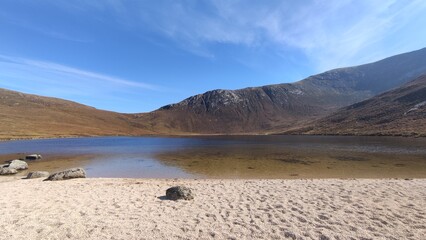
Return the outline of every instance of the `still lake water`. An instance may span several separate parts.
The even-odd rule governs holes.
[[[29,171],[42,170],[52,172],[74,167],[84,167],[90,177],[169,178],[394,178],[426,178],[426,138],[322,136],[215,136],[213,137],[110,137],[36,140],[0,142],[0,160],[8,160],[34,153],[43,154],[43,160],[29,162]]]

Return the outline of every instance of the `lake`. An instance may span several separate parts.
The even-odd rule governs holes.
[[[426,138],[377,137],[323,136],[210,136],[208,137],[112,137],[27,140],[0,142],[0,160],[4,161],[21,157],[34,153],[43,154],[43,160],[29,162],[29,171],[42,170],[52,172],[74,167],[84,167],[90,177],[166,178],[328,178],[426,178]],[[21,175],[28,173],[24,171]]]

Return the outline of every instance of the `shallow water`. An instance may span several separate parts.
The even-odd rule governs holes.
[[[175,138],[153,137],[112,137],[13,141],[0,143],[0,160],[8,160],[25,156],[25,154],[38,153],[44,156],[43,160],[30,162],[30,171],[38,170],[57,171],[72,167],[83,167],[87,170],[89,177],[131,177],[154,178],[395,178],[426,178],[426,138],[378,137],[293,136],[215,136],[213,137],[187,137]]]

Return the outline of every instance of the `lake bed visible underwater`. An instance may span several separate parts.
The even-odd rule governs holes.
[[[29,170],[21,173],[23,175],[30,171],[40,170],[54,172],[73,167],[84,167],[90,177],[154,178],[324,178],[426,178],[426,138],[378,137],[319,136],[210,136],[208,137],[110,137],[57,139],[12,141],[0,143],[0,160],[10,160],[34,153],[43,154],[43,160],[29,161]]]

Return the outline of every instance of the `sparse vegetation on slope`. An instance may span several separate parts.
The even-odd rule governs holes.
[[[134,135],[149,134],[153,132],[147,130],[143,124],[132,121],[132,116],[129,115],[100,110],[73,102],[54,98],[43,97],[6,90],[0,88],[0,139],[41,138],[83,136],[116,135]]]
[[[320,122],[314,126],[307,124],[333,113],[341,108],[364,100],[391,89],[402,85],[426,73],[426,48],[420,50],[391,57],[374,63],[348,68],[337,69],[313,76],[295,83],[273,85],[235,90],[216,90],[190,97],[179,103],[165,106],[154,112],[139,114],[124,114],[100,110],[69,101],[26,94],[0,89],[0,139],[87,136],[141,135],[156,134],[265,134],[281,132],[320,134],[328,133],[347,134],[356,134],[417,135],[425,133],[423,126],[415,126],[424,122],[425,99],[412,101],[410,97],[400,101],[385,98],[381,95],[380,102],[366,110],[359,108],[374,100],[356,104]],[[358,117],[357,119],[340,117],[346,113]],[[424,91],[415,96],[426,96]],[[307,125],[311,127],[301,129]],[[361,111],[369,111],[368,114]]]
[[[289,133],[314,134],[351,135],[391,135],[414,136],[426,136],[426,75],[425,75],[400,87],[364,101],[354,104],[339,111],[306,127],[288,132]]]
[[[426,73],[426,48],[420,50],[391,57],[377,62],[354,67],[333,70],[313,76],[301,81],[290,84],[282,84],[251,88],[232,91],[228,90],[215,90],[191,97],[179,103],[168,105],[152,113],[139,116],[142,122],[148,123],[155,128],[170,132],[217,134],[228,134],[269,133],[283,131],[298,126],[303,126],[309,121],[321,118],[335,111],[340,108],[369,98],[410,81],[421,75]]]

